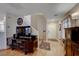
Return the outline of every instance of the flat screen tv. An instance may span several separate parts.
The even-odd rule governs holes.
[[[77,43],[78,42],[79,44],[79,26],[78,28],[74,28],[71,32],[71,40]]]
[[[17,28],[16,26],[16,31],[17,35],[22,36],[30,36],[31,34],[31,27],[29,26],[18,26]]]

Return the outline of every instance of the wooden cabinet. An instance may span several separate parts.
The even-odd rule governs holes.
[[[65,28],[65,36],[66,40],[65,38],[65,44],[66,56],[71,56],[72,55],[72,51],[71,44],[72,46],[71,39],[71,29],[69,28]]]
[[[72,41],[72,46],[73,56],[79,56],[79,44],[77,44],[73,42]]]
[[[66,41],[65,48],[66,52],[66,56],[72,56],[73,55],[72,48],[72,44],[71,40],[67,39]]]
[[[66,40],[66,47],[65,45],[66,51],[66,56],[79,56],[79,44],[77,44],[70,40]]]
[[[66,40],[65,44],[66,54],[66,56],[79,56],[79,41],[78,43],[79,39],[79,35],[78,37],[79,33],[78,35],[79,31],[79,27],[75,27],[71,28],[66,28],[65,31],[65,39],[66,37],[65,42]],[[72,35],[72,30],[77,30],[75,31],[77,32],[74,31],[74,35]],[[71,37],[74,36],[76,37]]]

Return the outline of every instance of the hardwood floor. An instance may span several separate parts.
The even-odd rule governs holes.
[[[9,49],[1,51],[0,52],[0,56],[64,56],[65,55],[65,51],[64,46],[61,42],[62,41],[46,41],[50,43],[50,45],[51,49],[49,50],[47,50],[39,48],[38,49],[33,52],[35,53],[28,53],[27,55],[23,54],[25,53],[19,50],[13,50]]]

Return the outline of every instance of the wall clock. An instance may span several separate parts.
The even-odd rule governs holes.
[[[18,18],[17,20],[17,24],[20,25],[24,24],[23,23],[23,19],[22,18]]]

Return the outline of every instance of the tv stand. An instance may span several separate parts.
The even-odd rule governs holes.
[[[16,38],[15,36],[13,40],[12,38],[12,42],[11,46],[12,50],[17,49],[19,49],[25,52],[25,54],[29,53],[33,53],[34,51],[38,46],[37,36],[36,35],[32,35],[29,37],[22,37]]]

